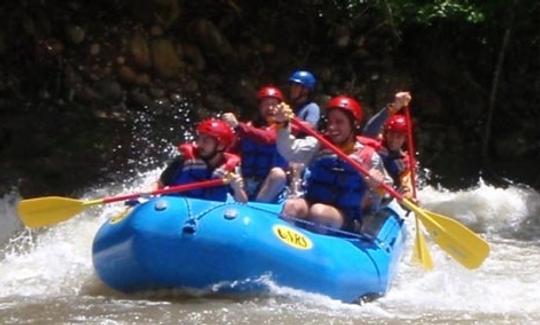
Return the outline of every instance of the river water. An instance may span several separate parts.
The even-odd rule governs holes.
[[[167,291],[126,296],[106,288],[95,276],[91,260],[91,248],[93,237],[100,225],[123,208],[121,204],[94,207],[66,222],[39,230],[23,230],[14,213],[15,196],[6,196],[0,200],[0,324],[167,324],[182,323],[205,324],[492,324],[535,324],[540,316],[540,194],[522,186],[495,188],[480,181],[476,187],[455,191],[426,186],[419,194],[423,206],[429,210],[456,217],[464,224],[485,236],[491,245],[491,255],[478,270],[468,271],[449,258],[428,239],[428,245],[435,263],[435,269],[427,273],[411,262],[410,241],[397,276],[389,293],[381,299],[362,305],[345,304],[322,296],[275,286],[269,281],[270,295],[241,298]],[[157,176],[158,171],[151,171],[126,182],[122,185],[90,189],[84,194],[85,199],[144,190]],[[408,220],[410,230],[415,223]]]

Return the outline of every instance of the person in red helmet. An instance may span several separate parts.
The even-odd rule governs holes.
[[[412,98],[410,92],[399,92],[395,94],[393,102],[388,104],[367,121],[366,125],[362,131],[363,136],[372,138],[376,139],[378,138],[382,138],[384,125],[389,118],[403,109],[408,106]]]
[[[277,150],[276,145],[276,138],[273,113],[272,108],[283,101],[283,93],[275,86],[263,86],[257,93],[258,107],[260,119],[250,122],[239,122],[233,113],[224,113],[222,117],[236,132],[237,138],[233,151],[238,153],[242,156],[241,171],[246,184],[246,190],[249,200],[261,202],[275,203],[280,200],[284,192],[287,179],[286,173],[287,163]]]
[[[181,194],[185,196],[218,201],[226,201],[228,193],[232,192],[235,200],[241,202],[247,202],[247,195],[244,190],[243,179],[239,174],[235,173],[240,163],[240,158],[233,154],[225,152],[234,140],[234,133],[228,124],[218,119],[208,118],[199,123],[196,129],[197,135],[195,143],[185,143],[178,146],[179,156],[172,160],[161,174],[158,183],[158,187],[174,186],[207,180],[222,178],[232,174],[231,182],[226,186],[188,191]]]
[[[380,145],[377,150],[383,161],[385,168],[393,180],[395,187],[407,198],[412,199],[413,194],[412,190],[411,165],[408,153],[402,148],[406,142],[409,130],[407,119],[404,115],[397,113],[402,109],[408,106],[412,98],[409,92],[398,92],[395,96],[394,102],[388,105],[376,114],[366,125],[363,135],[369,137],[376,139],[380,139]]]
[[[364,209],[364,201],[369,195],[369,190],[373,189],[381,198],[384,192],[377,188],[378,181],[386,183],[392,183],[385,171],[380,158],[373,148],[362,144],[356,140],[356,131],[363,115],[361,105],[353,98],[346,96],[338,96],[330,99],[326,106],[328,123],[324,133],[328,140],[354,159],[361,163],[377,181],[365,177],[351,166],[340,159],[332,151],[322,148],[317,140],[310,136],[303,138],[296,138],[291,132],[289,121],[293,115],[292,109],[285,104],[279,105],[276,109],[275,121],[281,125],[278,132],[278,150],[287,160],[305,164],[308,169],[306,179],[305,194],[303,198],[291,198],[285,202],[283,210],[284,215],[299,218],[306,218],[329,227],[348,229],[358,229],[357,225],[362,223],[362,217]]]

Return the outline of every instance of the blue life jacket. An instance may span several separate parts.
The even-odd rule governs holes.
[[[388,173],[392,179],[396,187],[399,187],[401,183],[400,176],[409,169],[408,158],[403,151],[389,151],[386,147],[382,146],[378,151],[384,166]]]
[[[317,203],[321,203],[334,206],[342,212],[346,218],[346,223],[355,219],[361,221],[362,211],[362,200],[368,188],[364,180],[363,176],[350,165],[340,159],[334,154],[326,150],[321,150],[317,156],[312,160],[309,166],[309,174],[307,182],[305,198],[310,204]],[[372,148],[363,145],[363,148],[353,154],[356,157],[361,157],[359,162],[364,162],[371,159],[374,152]]]
[[[276,144],[266,144],[255,141],[244,136],[240,141],[242,157],[241,171],[244,178],[254,178],[262,182],[267,176],[270,171],[273,167],[277,167],[286,168],[288,165],[287,161],[279,154]]]
[[[196,154],[196,147],[191,144],[185,144],[179,147],[179,151],[183,154],[184,160],[181,166],[177,171],[172,179],[172,185],[179,185],[213,179],[219,179],[225,177],[229,172],[233,172],[240,162],[240,158],[234,154],[224,153],[225,161],[222,165],[214,169],[210,169],[206,162]],[[230,189],[231,188],[227,185],[217,187],[201,189],[197,189],[180,193],[189,197],[219,201],[226,201]]]

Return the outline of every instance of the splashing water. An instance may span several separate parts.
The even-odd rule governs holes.
[[[513,186],[504,189],[490,186],[481,181],[476,187],[452,192],[442,188],[426,187],[418,194],[422,204],[426,209],[456,218],[486,237],[491,246],[491,254],[483,265],[476,271],[466,270],[450,258],[428,239],[428,246],[435,264],[435,271],[425,272],[411,262],[411,255],[406,253],[397,276],[388,295],[374,302],[360,306],[346,304],[322,296],[277,286],[267,279],[271,294],[267,296],[242,299],[226,297],[208,298],[204,296],[191,297],[170,295],[146,296],[137,295],[125,296],[107,289],[94,275],[91,259],[92,239],[99,226],[109,218],[123,210],[121,203],[92,208],[67,222],[44,229],[28,231],[15,226],[8,235],[2,230],[9,239],[3,243],[0,265],[0,321],[21,322],[57,323],[62,322],[163,323],[183,321],[201,323],[320,323],[378,323],[399,324],[404,322],[423,323],[528,323],[540,317],[540,242],[537,237],[540,214],[540,194],[528,188]],[[84,196],[89,198],[141,191],[148,188],[159,175],[159,170],[152,170],[116,186],[91,189]],[[3,199],[1,221],[13,217],[13,199]],[[407,244],[409,253],[413,238],[412,234]],[[414,224],[410,217],[406,223]]]
[[[427,187],[421,192],[420,199],[425,203],[425,207],[432,210],[455,218],[468,225],[478,232],[484,232],[509,238],[533,240],[537,237],[540,223],[540,194],[531,189],[521,186],[512,186],[505,189],[486,185],[481,179],[477,187],[470,189],[453,192],[442,189],[437,190],[432,187]]]

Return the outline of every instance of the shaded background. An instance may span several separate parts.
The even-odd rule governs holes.
[[[539,107],[540,93],[540,4],[534,1],[399,1],[249,1],[245,0],[199,1],[163,0],[42,1],[3,1],[0,9],[0,193],[16,188],[25,196],[72,193],[96,182],[114,182],[146,168],[159,166],[171,153],[170,144],[184,140],[194,122],[209,114],[232,110],[250,119],[256,111],[255,92],[262,84],[273,83],[285,89],[288,75],[298,67],[312,70],[319,80],[315,98],[321,105],[332,95],[346,93],[359,98],[369,116],[390,101],[396,91],[407,89],[414,93],[413,110],[416,138],[422,166],[432,171],[430,182],[452,187],[476,185],[479,174],[488,181],[500,185],[512,180],[540,188],[540,176],[537,170],[540,159]]]

